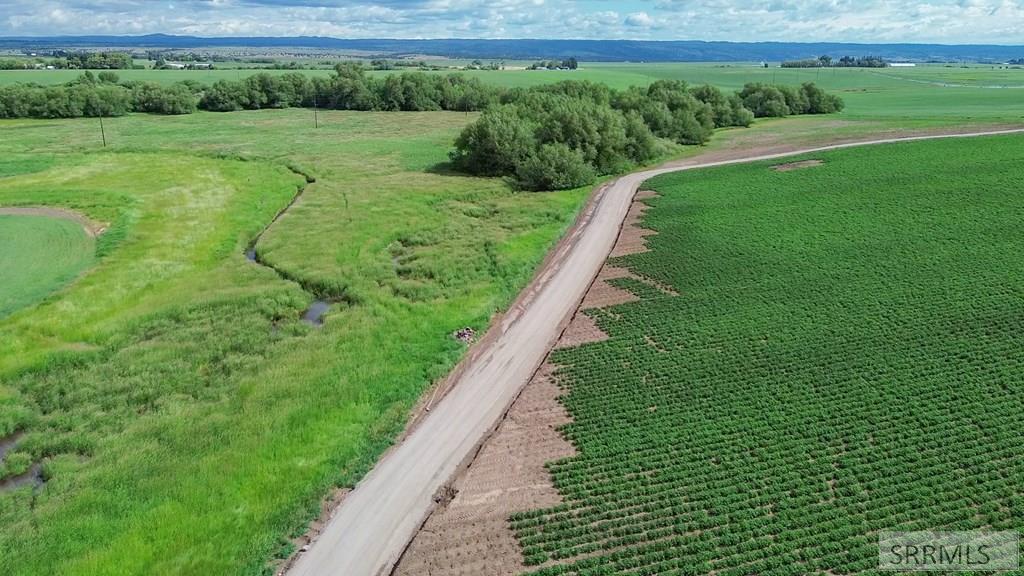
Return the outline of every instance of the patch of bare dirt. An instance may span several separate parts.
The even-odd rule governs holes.
[[[637,296],[627,290],[611,285],[608,280],[620,278],[638,278],[628,269],[605,264],[602,268],[597,278],[588,291],[580,307],[581,310],[595,308],[602,308],[632,302],[640,300]]]
[[[559,342],[558,347],[572,347],[584,344],[603,341],[610,337],[601,329],[592,318],[580,310],[574,316]]]
[[[547,462],[571,456],[576,452],[556,429],[569,422],[569,417],[557,400],[560,390],[555,381],[551,364],[545,364],[524,389],[495,433],[485,444],[473,462],[452,486],[450,502],[436,509],[410,545],[393,573],[400,576],[513,575],[523,572],[522,551],[507,523],[508,516],[515,512],[557,505],[562,500],[543,465]]]
[[[638,194],[627,214],[622,230],[610,256],[615,257],[647,252],[649,250],[646,244],[647,236],[656,235],[655,231],[641,227],[641,223],[644,213],[651,207],[641,200],[652,197],[648,194],[643,197]]]
[[[42,216],[70,220],[81,224],[86,233],[90,236],[95,237],[100,235],[107,230],[108,226],[107,224],[96,222],[75,211],[60,208],[46,207],[0,207],[0,215],[19,215]]]
[[[772,170],[779,172],[785,172],[809,168],[822,165],[825,162],[815,159],[808,160],[779,164],[772,166]]]

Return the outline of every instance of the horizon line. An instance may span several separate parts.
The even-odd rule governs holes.
[[[1024,47],[1024,43],[1020,44],[981,43],[975,42],[956,43],[938,42],[884,42],[828,40],[802,41],[767,40],[716,40],[682,39],[570,38],[520,37],[437,37],[427,38],[405,37],[346,37],[311,35],[288,36],[252,35],[233,35],[215,36],[155,32],[140,34],[92,34],[88,33],[49,35],[0,35],[0,40],[26,40],[88,38],[142,39],[151,37],[185,38],[218,40],[223,39],[274,39],[279,40],[302,39],[323,39],[345,41],[404,41],[409,42],[452,41],[534,41],[557,42],[592,42],[613,43],[622,42],[645,43],[675,43],[682,42],[712,44],[784,44],[793,45],[838,44],[875,46],[879,45],[894,46],[986,46],[1013,48]]]

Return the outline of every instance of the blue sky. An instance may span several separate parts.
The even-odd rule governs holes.
[[[926,2],[879,0],[625,0],[133,0],[0,0],[0,35],[113,34],[167,33],[218,36],[278,36],[319,35],[340,37],[461,38],[608,38],[767,41],[920,42],[1024,44],[1024,0],[933,0]]]

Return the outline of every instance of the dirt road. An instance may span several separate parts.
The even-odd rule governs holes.
[[[435,504],[434,497],[474,454],[542,362],[572,316],[613,247],[636,191],[645,180],[670,172],[776,158],[856,146],[922,139],[965,137],[1024,132],[1024,128],[965,134],[944,134],[843,143],[814,148],[796,149],[781,146],[756,150],[722,150],[624,176],[598,189],[574,226],[506,316],[488,332],[487,346],[467,359],[453,388],[399,446],[386,454],[335,511],[321,535],[293,565],[290,576],[376,576],[388,573]]]

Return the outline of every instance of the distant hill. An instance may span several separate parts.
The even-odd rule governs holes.
[[[827,54],[835,57],[871,55],[892,59],[954,61],[1003,61],[1024,57],[1024,46],[911,44],[796,43],[778,42],[633,41],[629,40],[457,39],[408,40],[404,39],[343,39],[324,37],[202,37],[157,34],[141,36],[0,37],[0,48],[28,48],[39,49],[97,47],[192,49],[220,47],[283,48],[311,48],[356,51],[382,56],[419,54],[458,58],[521,59],[574,57],[591,61],[776,61],[801,59]]]

